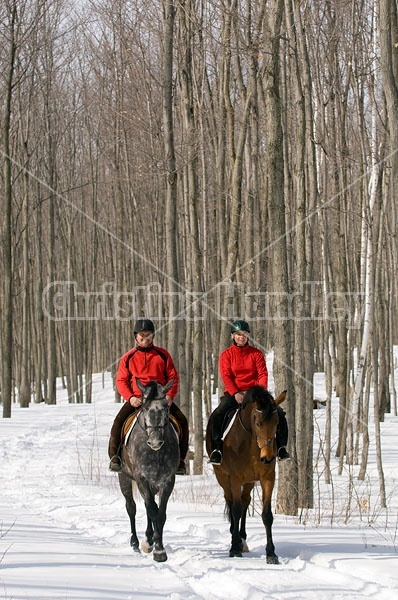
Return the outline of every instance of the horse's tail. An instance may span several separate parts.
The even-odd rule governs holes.
[[[224,512],[224,516],[231,524],[231,506],[226,500],[225,502]]]
[[[132,479],[131,482],[132,492],[133,498],[135,501],[140,498],[140,494],[138,488],[138,487],[134,479]]]

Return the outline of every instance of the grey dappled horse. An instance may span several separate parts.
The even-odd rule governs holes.
[[[141,543],[141,549],[147,553],[153,551],[153,559],[160,562],[167,561],[167,555],[163,545],[163,530],[166,519],[166,512],[167,504],[175,483],[175,476],[179,463],[179,447],[177,435],[169,420],[169,410],[166,399],[166,393],[173,386],[173,381],[168,382],[165,386],[153,381],[144,387],[137,379],[137,384],[143,394],[142,406],[126,445],[123,446],[122,453],[123,464],[122,471],[119,475],[119,484],[126,501],[126,509],[130,519],[131,529],[130,544],[135,551],[139,551],[139,542],[137,537],[135,521],[136,513],[136,505],[133,495],[133,480],[134,480],[145,503],[147,518],[147,526],[144,539]],[[158,494],[158,504],[154,499]]]

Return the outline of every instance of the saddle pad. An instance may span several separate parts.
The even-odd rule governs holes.
[[[137,411],[130,415],[125,421],[123,426],[122,435],[123,439],[126,437],[136,418],[139,412],[140,411]]]
[[[238,407],[237,409],[235,409],[233,414],[225,430],[222,435],[222,441],[224,441],[234,422],[237,416],[239,409]]]
[[[175,431],[178,438],[180,438],[182,432],[181,431],[181,427],[179,423],[176,418],[172,415],[170,413],[169,418],[169,419]]]
[[[136,419],[140,411],[137,411],[128,417],[125,422],[123,426],[122,437],[122,443],[127,444],[130,435],[136,422]]]

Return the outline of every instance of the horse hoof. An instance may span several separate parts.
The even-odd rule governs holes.
[[[160,552],[155,551],[153,554],[153,559],[157,562],[163,562],[167,561],[167,555],[165,551],[158,551]]]
[[[275,555],[274,555],[267,556],[267,560],[266,558],[267,564],[279,564],[279,561],[277,556]]]
[[[242,557],[242,552],[239,550],[230,550],[229,555],[231,557]]]
[[[249,550],[246,540],[242,540],[242,552],[246,553],[250,551]]]
[[[149,544],[147,540],[142,540],[141,544],[141,548],[143,552],[148,554],[152,552],[153,548],[153,544]]]
[[[132,536],[131,535],[130,541],[130,545],[134,551],[134,552],[138,552],[140,551],[139,547],[140,545],[136,537]]]

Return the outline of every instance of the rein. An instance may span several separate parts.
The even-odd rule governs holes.
[[[259,449],[261,450],[265,448],[270,447],[274,444],[275,440],[275,436],[271,438],[259,438],[255,433],[252,428],[248,429],[243,422],[242,417],[242,408],[240,405],[238,412],[238,420],[242,428],[247,434],[251,436],[255,436],[256,442]],[[261,460],[267,464],[269,464],[276,460],[276,453],[272,458],[268,459],[262,458]],[[271,415],[273,415],[278,412],[274,403]],[[262,410],[255,407],[254,411],[263,414]],[[252,410],[251,414],[253,414]]]
[[[243,423],[241,416],[242,410],[240,406],[238,413],[238,417],[240,425],[241,425],[245,432],[251,435],[252,432],[246,428],[244,424]]]

